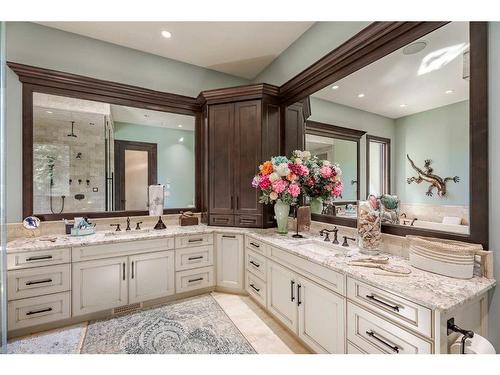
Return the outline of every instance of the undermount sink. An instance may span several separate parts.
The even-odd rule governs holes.
[[[340,245],[335,245],[331,243],[323,242],[322,241],[310,240],[311,241],[304,242],[296,246],[298,249],[312,252],[317,254],[326,256],[333,255],[347,256],[349,252],[354,249],[351,247],[347,248]]]
[[[147,233],[152,231],[152,229],[142,229],[138,230],[134,230],[126,231],[124,230],[118,231],[107,232],[103,235],[106,237],[122,236],[127,235],[142,234]]]

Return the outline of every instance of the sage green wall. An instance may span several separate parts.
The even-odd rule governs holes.
[[[277,85],[281,85],[324,56],[342,44],[364,28],[370,24],[370,22],[316,22],[307,30],[292,44],[284,51],[265,69],[252,81],[258,83],[263,82]]]
[[[391,139],[391,144],[394,144],[395,136],[395,129],[394,120],[383,116],[351,107],[331,102],[315,97],[311,97],[311,115],[310,120],[316,121],[343,127],[365,131],[369,134]],[[366,136],[362,136],[360,144],[360,179],[359,183],[360,189],[360,199],[366,198]],[[394,186],[394,172],[391,176],[391,186]],[[391,165],[394,165],[394,158],[391,153]],[[345,179],[343,183],[347,183]]]
[[[490,232],[489,244],[490,250],[494,251],[494,273],[498,281],[500,274],[500,193],[500,146],[500,107],[498,104],[500,100],[500,22],[489,22],[489,80],[488,84],[489,88],[489,171],[489,234]],[[492,342],[496,349],[497,353],[500,353],[500,288],[498,285],[490,294],[490,306],[488,327],[489,331],[489,335],[488,339]]]
[[[192,96],[197,96],[201,90],[223,87],[235,86],[248,83],[246,80],[211,70],[108,43],[32,23],[22,22],[7,22],[6,56],[8,61],[43,67],[157,90]],[[8,143],[7,148],[7,222],[19,222],[22,218],[22,115],[22,87],[15,73],[7,68],[6,98]]]
[[[395,160],[396,192],[403,203],[421,203],[445,205],[459,205],[468,206],[469,202],[469,101],[460,102],[407,116],[395,120],[396,137],[394,146]],[[435,190],[432,197],[425,195],[430,184],[407,184],[406,178],[416,176],[416,173],[411,167],[406,158],[407,153],[417,165],[423,169],[424,159],[431,159],[434,173],[442,177],[460,176],[460,183],[447,182],[447,196],[440,198]]]
[[[184,130],[170,129],[126,123],[114,122],[114,127],[115,131],[114,135],[116,140],[122,140],[157,143],[157,171],[158,183],[164,184],[170,193],[166,198],[165,205],[166,208],[180,208],[187,207],[194,204],[195,186],[195,155],[194,132]],[[183,142],[178,141],[182,136]],[[166,186],[169,184],[170,188]]]

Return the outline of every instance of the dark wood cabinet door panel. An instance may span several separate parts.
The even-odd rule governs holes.
[[[229,214],[227,215],[215,214],[210,214],[209,217],[209,225],[220,226],[233,226],[235,225],[234,220],[234,215]]]
[[[262,206],[258,202],[258,191],[251,186],[252,179],[257,172],[257,167],[261,163],[262,151],[262,107],[260,99],[254,101],[236,102],[234,111],[235,147],[234,160],[235,196],[236,200],[235,205],[235,213],[244,214],[254,214],[261,213]]]
[[[221,104],[209,106],[209,182],[210,186],[209,203],[210,213],[223,214],[232,214],[234,209],[235,202],[234,195],[233,161],[234,137],[234,104]]]
[[[262,130],[262,149],[261,162],[269,159],[272,157],[280,154],[280,140],[281,136],[280,127],[280,108],[278,104],[263,103]]]
[[[305,128],[304,123],[305,123],[304,118],[303,108],[301,103],[296,103],[296,104],[289,106],[285,108],[285,135],[284,154],[289,155],[295,150],[302,150],[304,147],[304,132]]]

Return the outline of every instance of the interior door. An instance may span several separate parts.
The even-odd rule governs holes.
[[[130,269],[129,276],[129,303],[134,303],[163,297],[171,295],[175,293],[175,280],[174,261],[175,251],[164,251],[155,253],[135,255],[129,257],[129,265]]]
[[[153,143],[119,140],[115,140],[115,205],[114,210],[137,210],[144,211],[148,209],[148,186],[157,183],[157,144]]]
[[[217,240],[216,244],[217,252],[217,285],[222,287],[229,288],[236,290],[243,290],[244,273],[243,236],[241,235],[223,234],[217,234]]]
[[[297,293],[296,289],[297,283],[295,273],[274,262],[270,262],[268,269],[268,308],[270,312],[286,326],[294,332],[297,332]]]
[[[302,278],[298,281],[299,295],[297,297],[299,300],[298,321],[299,337],[318,353],[345,354],[345,319],[344,315],[345,307],[345,299],[315,283]]]
[[[209,113],[209,183],[210,187],[209,206],[211,214],[233,214],[234,206],[233,160],[234,116],[234,104],[220,104],[209,106]]]
[[[72,268],[72,304],[74,316],[110,309],[128,304],[127,257],[112,258],[73,263]]]
[[[257,172],[257,166],[263,162],[262,158],[262,145],[261,138],[262,126],[261,101],[257,100],[253,101],[239,102],[235,104],[235,153],[234,157],[235,165],[235,210],[237,214],[257,214],[261,213],[261,206],[258,202],[258,190],[252,187],[250,183]]]

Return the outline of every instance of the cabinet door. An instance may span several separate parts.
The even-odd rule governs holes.
[[[233,156],[234,136],[234,104],[221,104],[219,105],[211,105],[209,108],[209,182],[210,189],[209,198],[209,208],[210,214],[233,214],[234,206]]]
[[[296,277],[294,273],[274,262],[269,262],[267,283],[268,287],[267,295],[268,301],[268,309],[273,315],[294,332],[297,332],[297,293],[296,289],[297,283]]]
[[[217,286],[219,286],[236,290],[243,290],[244,274],[244,255],[243,248],[244,244],[242,235],[224,234],[217,234]]]
[[[163,297],[171,295],[175,293],[175,288],[174,251],[163,251],[154,253],[137,255],[129,257],[129,265],[130,269],[129,276],[129,303],[134,303]]]
[[[258,190],[252,187],[250,183],[257,172],[258,165],[262,163],[262,147],[261,134],[262,130],[261,109],[261,101],[253,101],[239,102],[235,104],[235,152],[234,157],[235,189],[236,205],[235,210],[237,214],[257,214],[261,213],[261,204],[258,203]]]
[[[298,333],[299,337],[318,353],[345,354],[345,320],[344,316],[345,306],[345,299],[339,296],[333,292],[313,282],[302,278],[298,281],[297,292],[297,296],[299,308],[298,313]]]
[[[81,315],[93,312],[114,308],[128,304],[127,258],[127,257],[112,258],[73,263],[72,268],[72,272],[73,316]]]

